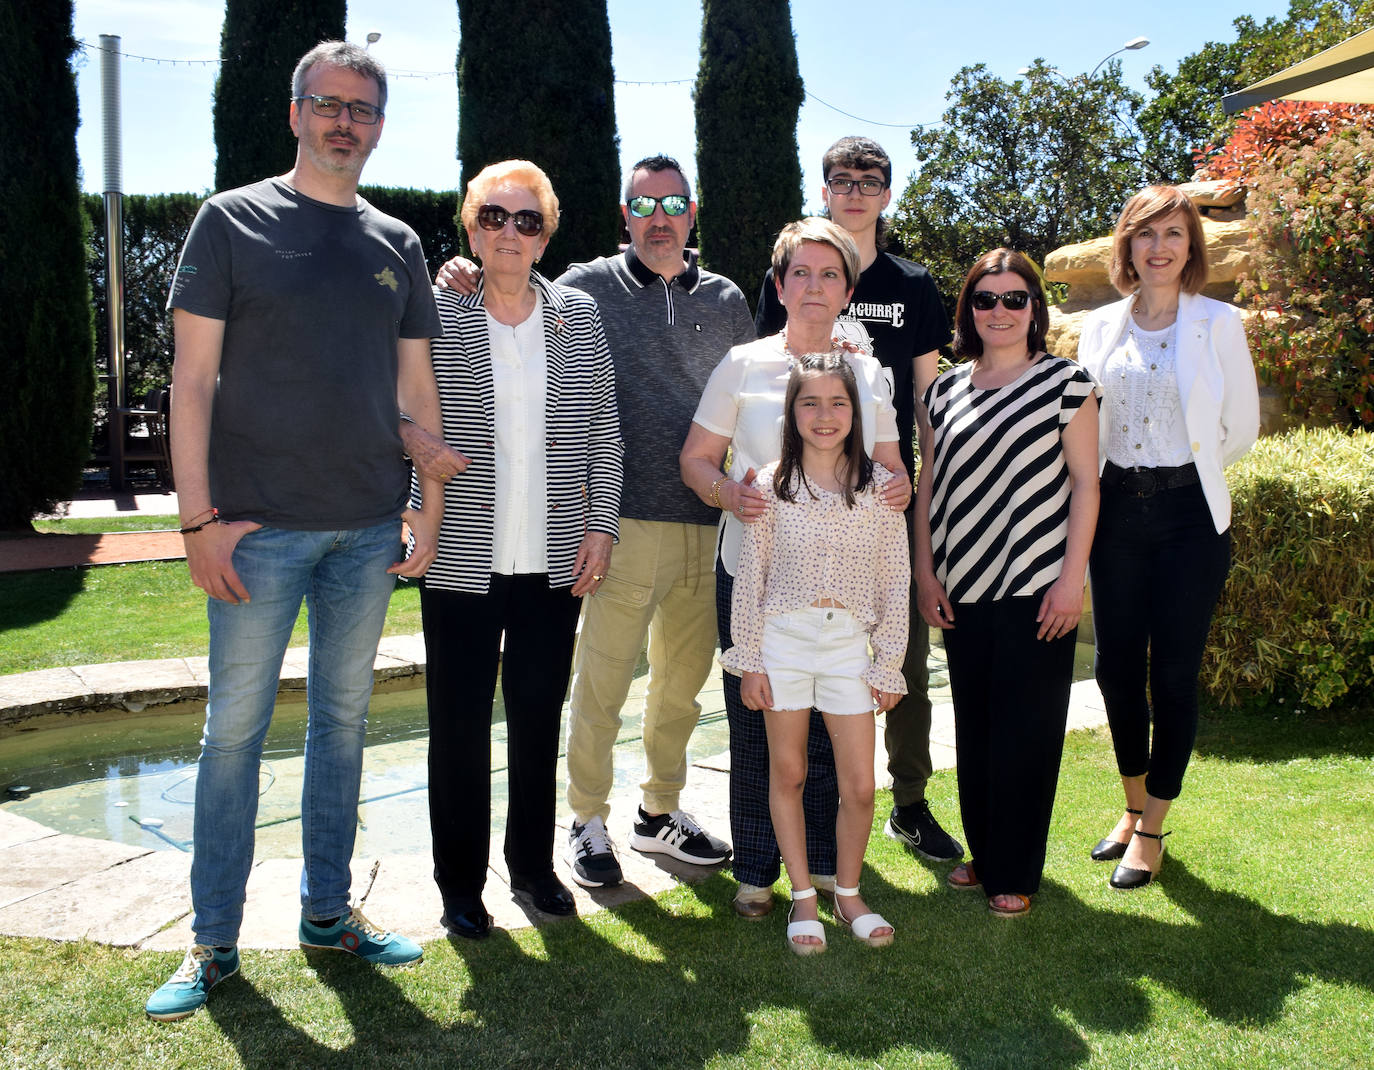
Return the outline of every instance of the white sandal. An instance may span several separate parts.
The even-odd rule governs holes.
[[[825,933],[820,920],[806,920],[794,922],[791,919],[792,910],[790,909],[786,933],[789,946],[794,953],[800,955],[817,954],[826,951]],[[798,891],[794,889],[791,894],[792,902],[816,897],[815,886]],[[798,936],[810,936],[819,938],[819,943],[798,943],[794,938]]]
[[[874,931],[881,928],[894,928],[880,915],[872,912],[858,916],[852,920],[845,918],[838,897],[858,896],[859,887],[847,888],[837,884],[835,888],[834,914],[843,923],[849,925],[853,936],[872,947],[882,947],[893,943],[895,931],[875,936]]]

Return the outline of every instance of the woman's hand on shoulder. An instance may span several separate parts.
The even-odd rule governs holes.
[[[904,512],[912,499],[912,487],[911,482],[904,470],[896,473],[889,473],[888,477],[877,489],[877,497],[882,504],[899,513]]]

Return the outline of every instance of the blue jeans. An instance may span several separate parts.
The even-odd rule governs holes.
[[[375,656],[395,578],[385,570],[401,556],[399,520],[370,527],[338,531],[305,531],[264,528],[246,535],[236,546],[232,562],[252,600],[236,605],[209,598],[210,652],[209,698],[197,778],[191,882],[195,940],[201,944],[227,946],[237,943],[248,876],[252,865],[262,746],[275,706],[281,665],[303,598],[309,612],[308,717],[302,801],[303,869],[301,883],[302,912],[310,920],[330,919],[348,912],[367,708],[372,690]]]

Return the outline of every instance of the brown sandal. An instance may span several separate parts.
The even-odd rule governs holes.
[[[966,862],[958,865],[947,875],[946,882],[948,886],[956,890],[967,890],[981,888],[981,883],[977,876],[971,862]]]
[[[994,901],[998,896],[990,897],[988,901],[989,910],[996,916],[1000,917],[1011,918],[1023,916],[1029,913],[1031,908],[1031,896],[1019,893],[999,893],[999,895],[1018,900],[1018,906],[1010,908],[997,906]]]

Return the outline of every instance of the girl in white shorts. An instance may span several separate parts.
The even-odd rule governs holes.
[[[732,647],[721,655],[724,668],[742,676],[741,697],[746,707],[764,712],[769,748],[769,806],[778,846],[792,886],[793,905],[787,930],[788,946],[799,955],[824,951],[825,939],[809,874],[802,800],[810,709],[821,711],[832,742],[839,785],[835,914],[858,938],[875,947],[891,943],[894,929],[859,897],[859,878],[873,818],[875,709],[889,710],[907,690],[900,670],[908,635],[909,558],[903,517],[880,502],[875,491],[890,475],[864,453],[855,373],[839,354],[809,354],[797,359],[790,374],[785,402],[781,460],[759,472],[756,484],[768,504],[765,514],[745,529],[732,603]]]

